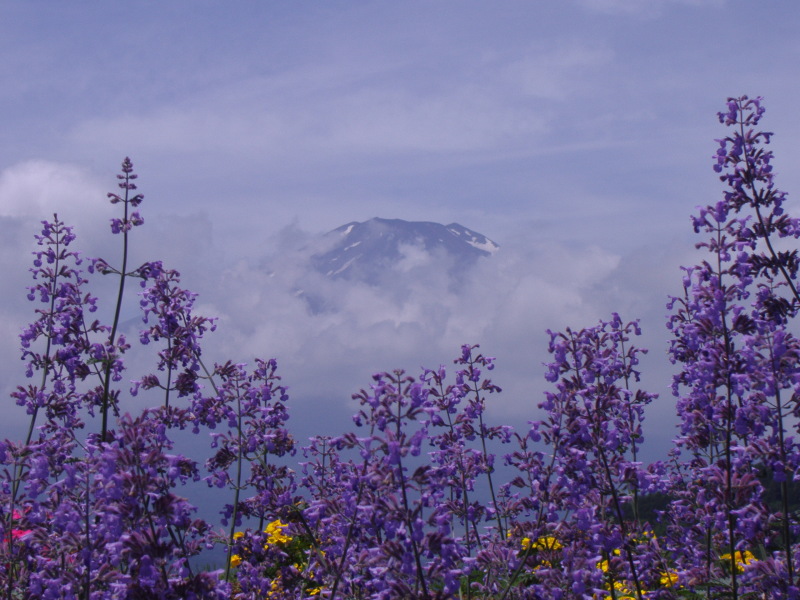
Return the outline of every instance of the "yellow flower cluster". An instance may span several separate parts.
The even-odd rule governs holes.
[[[608,573],[609,569],[609,560],[605,559],[597,563],[596,566],[605,573]],[[620,556],[620,549],[616,549],[612,552],[613,556]]]
[[[528,550],[529,548],[533,550],[558,550],[562,548],[561,543],[557,539],[550,535],[531,540],[529,537],[524,537],[520,542],[523,550]]]
[[[230,565],[233,569],[240,565],[242,561],[242,557],[237,554],[231,555]],[[233,540],[238,540],[244,536],[244,532],[235,532],[233,536]]]
[[[291,541],[291,537],[283,533],[283,530],[289,526],[283,523],[279,519],[269,523],[264,531],[268,536],[267,540],[264,546],[265,550],[269,545],[282,544]],[[242,561],[242,556],[235,554],[231,556],[230,563],[232,568],[238,567]],[[244,532],[235,532],[233,536],[234,541],[240,539],[244,536]]]
[[[614,597],[617,600],[638,600],[638,597],[635,592],[629,589],[621,582],[615,581],[614,586],[615,594],[613,595],[604,596],[602,600],[612,600]]]
[[[614,580],[613,583],[614,595],[617,600],[637,600],[638,597],[631,583]],[[671,572],[665,572],[660,575],[660,586],[663,588],[670,588],[678,585],[679,577],[677,573]],[[609,560],[604,559],[597,563],[597,568],[605,573],[609,573]],[[620,549],[615,549],[611,556],[620,556]],[[603,600],[612,600],[612,595],[603,596]],[[649,592],[646,590],[641,591],[645,594]]]
[[[538,538],[532,542],[530,538],[526,537],[522,538],[521,542],[522,548],[526,550],[530,548],[537,550],[557,550],[563,547],[561,544],[554,536],[546,536]]]
[[[679,578],[677,573],[672,572],[662,573],[660,580],[661,587],[673,587],[678,584]]]
[[[319,595],[322,589],[320,586],[314,588],[308,589],[306,593],[310,596],[312,596]],[[314,580],[314,575],[313,573],[309,573],[308,578],[309,582]],[[301,566],[299,569],[301,572],[303,569]]]
[[[615,593],[612,595],[604,596],[602,600],[612,600],[612,598],[616,598],[616,600],[638,600],[638,597],[634,589],[626,583],[618,580],[613,580],[613,589]],[[608,573],[609,569],[609,560],[603,560],[596,564],[604,573]],[[614,556],[620,556],[620,550],[616,548],[613,552]]]
[[[524,537],[520,540],[521,546],[524,551],[534,550],[535,551],[556,551],[563,547],[561,543],[553,536],[543,536],[533,540],[528,537]],[[538,556],[538,563],[533,569],[534,572],[539,570],[552,568],[552,564],[550,560]],[[512,532],[509,531],[508,536],[512,537]]]
[[[621,555],[620,549],[614,549],[609,557],[596,563],[596,567],[607,576],[606,590],[608,595],[599,596],[603,600],[638,600],[638,595],[632,582],[617,580],[610,571],[611,567],[610,562],[613,557],[617,557]],[[561,542],[553,536],[543,536],[533,540],[529,537],[522,537],[521,542],[522,550],[551,551],[559,550],[563,547]],[[659,585],[661,589],[667,588],[680,587],[678,574],[670,571],[660,573]],[[736,558],[738,564],[749,564],[755,559],[751,553],[746,551],[743,555],[737,551]],[[644,540],[656,538],[654,531],[643,531],[642,535]],[[534,570],[535,571],[542,567],[551,567],[550,561],[543,560]],[[723,555],[721,559],[730,561],[730,555]],[[649,590],[642,590],[642,594],[649,594]],[[510,531],[509,538],[513,535]]]
[[[292,538],[284,534],[283,530],[289,526],[283,523],[278,519],[269,523],[264,531],[269,537],[265,546],[270,545],[289,542]]]
[[[757,561],[754,555],[749,550],[745,550],[743,554],[741,551],[735,551],[734,558],[736,565],[737,573],[744,573],[744,566],[745,566]],[[727,553],[720,556],[720,559],[729,567],[731,560],[731,554]]]
[[[286,593],[285,585],[291,585],[293,590],[299,585],[304,589],[305,596],[316,596],[321,594],[323,588],[315,581],[313,572],[304,573],[307,566],[307,559],[304,554],[302,535],[296,540],[285,532],[290,526],[279,519],[276,519],[268,524],[264,530],[266,538],[263,546],[265,550],[272,546],[281,546],[288,556],[300,576],[299,580],[291,575],[289,580],[284,580],[280,570],[281,564],[266,566],[264,573],[271,577],[271,587],[267,592],[265,598],[283,597]],[[242,556],[235,554],[231,556],[230,564],[233,569],[242,564],[243,560]],[[245,532],[236,532],[233,536],[233,540],[240,540],[245,536]],[[251,550],[246,546],[244,554]]]

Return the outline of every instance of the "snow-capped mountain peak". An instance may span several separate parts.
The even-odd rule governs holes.
[[[364,222],[352,222],[341,226],[326,234],[327,249],[312,256],[312,264],[316,270],[329,277],[361,280],[370,283],[378,283],[385,272],[394,268],[407,271],[424,264],[439,261],[447,261],[449,269],[462,269],[471,267],[478,259],[491,256],[500,248],[497,244],[485,236],[456,223],[447,225],[431,222],[413,222],[396,219],[374,218]]]

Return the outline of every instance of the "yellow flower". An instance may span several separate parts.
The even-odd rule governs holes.
[[[264,531],[269,536],[265,547],[271,544],[284,543],[289,542],[292,538],[284,534],[283,533],[283,529],[287,528],[289,524],[284,524],[278,519],[268,524]]]
[[[550,561],[546,560],[542,560],[539,564],[534,567],[533,570],[535,572],[540,570],[541,569],[548,569],[552,568],[552,564]]]
[[[678,583],[679,579],[677,573],[671,572],[666,572],[661,575],[660,580],[660,585],[664,587],[673,587]]]
[[[563,547],[561,544],[555,537],[548,536],[537,538],[536,542],[532,542],[530,538],[526,537],[521,540],[522,549],[532,548],[538,550],[557,550]]]
[[[737,572],[741,573],[744,572],[744,566],[748,565],[757,560],[753,554],[746,549],[743,554],[740,550],[735,552],[735,559]],[[725,554],[721,555],[720,559],[728,565],[731,563],[731,556],[730,552]]]
[[[624,583],[620,581],[614,581],[613,586],[615,594],[616,600],[637,600],[637,594]],[[605,596],[603,600],[612,600],[612,596]],[[647,593],[644,589],[642,593]]]
[[[283,590],[281,584],[279,576],[278,578],[272,580],[271,582],[270,591],[267,592],[267,598],[272,597],[278,594]]]
[[[534,547],[541,549],[548,550],[557,550],[562,548],[562,544],[554,537],[550,536],[544,536],[546,537],[541,537],[536,540]]]
[[[609,569],[609,561],[605,559],[597,563],[596,567],[603,571],[605,573],[607,573]],[[615,556],[620,556],[620,549],[615,549],[612,554]]]
[[[240,565],[242,561],[242,557],[237,554],[231,555],[230,565],[233,569]],[[238,531],[233,534],[233,539],[236,540],[240,539],[245,536],[244,532]]]

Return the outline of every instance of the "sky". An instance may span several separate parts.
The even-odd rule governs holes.
[[[0,274],[0,392],[4,396],[25,380],[16,337],[35,307],[24,298],[37,223],[55,213],[76,228],[78,249],[113,262],[121,250],[106,223],[117,213],[106,200],[123,157],[130,156],[138,174],[145,225],[132,234],[133,262],[160,259],[182,273],[184,285],[198,293],[197,311],[220,319],[205,353],[209,360],[252,362],[254,356],[276,358],[291,395],[292,427],[298,437],[340,433],[356,408],[350,398],[376,371],[449,365],[463,343],[477,343],[498,362],[492,378],[505,390],[490,406],[492,418],[524,430],[543,394],[547,331],[590,326],[615,311],[644,325],[643,385],[662,395],[647,414],[652,457],[666,449],[674,433],[665,319],[667,296],[680,292],[680,267],[700,260],[688,217],[696,207],[717,201],[723,191],[710,160],[725,130],[715,118],[728,96],[764,96],[779,186],[790,193],[800,188],[797,101],[800,96],[800,4],[741,0],[380,1],[80,2],[0,0]],[[393,289],[326,281],[309,272],[303,260],[304,243],[340,225],[376,217],[461,224],[492,238],[502,250],[465,277],[458,294],[433,263]],[[26,417],[7,400],[0,437],[19,437]],[[313,315],[295,292],[300,285],[326,295],[332,309]],[[136,298],[125,307],[125,327],[135,339]],[[131,357],[130,378],[145,365]],[[98,282],[98,294],[110,291],[109,283]]]

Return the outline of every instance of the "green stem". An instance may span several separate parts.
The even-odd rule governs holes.
[[[128,231],[127,227],[129,206],[129,185],[130,178],[128,173],[125,173],[125,182],[123,232],[123,251],[122,264],[119,274],[119,286],[112,328],[109,338],[109,354],[106,359],[101,407],[102,422],[101,427],[101,440],[106,441],[108,427],[108,414],[110,403],[110,385],[114,351],[113,350],[116,339],[116,335],[119,324],[127,272],[128,250]]]
[[[240,496],[242,471],[243,452],[242,445],[243,440],[242,429],[241,400],[237,392],[237,429],[238,433],[237,456],[237,465],[236,484],[234,490],[234,498],[228,543],[227,562],[225,575],[225,579],[228,580],[230,575],[231,567],[232,549],[237,517],[238,517],[238,508]]]

